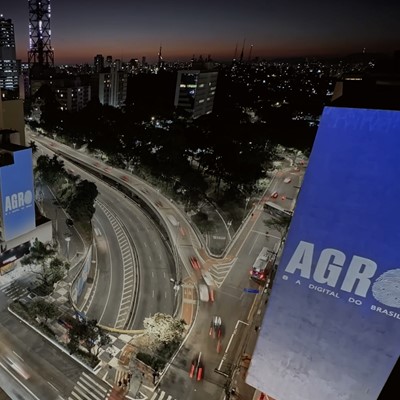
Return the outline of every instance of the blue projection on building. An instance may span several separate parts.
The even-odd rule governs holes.
[[[32,150],[29,148],[13,152],[14,164],[0,168],[0,178],[2,207],[3,229],[4,240],[11,240],[25,233],[35,229],[35,217],[33,175],[32,162]]]
[[[290,228],[259,338],[247,378],[248,383],[278,400],[332,399],[341,400],[376,400],[400,354],[400,256],[398,251],[400,240],[399,184],[400,164],[398,156],[400,147],[400,112],[390,111],[336,108],[325,108]]]

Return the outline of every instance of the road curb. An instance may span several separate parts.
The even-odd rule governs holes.
[[[93,370],[97,367],[93,368],[93,369],[83,362],[78,358],[72,354],[70,354],[66,348],[56,341],[52,339],[47,336],[37,328],[29,323],[15,312],[8,307],[7,306],[8,311],[26,325],[32,329],[37,333],[39,334],[49,342],[73,359],[90,372],[94,374],[95,375]]]

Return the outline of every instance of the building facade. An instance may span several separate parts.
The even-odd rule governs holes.
[[[109,72],[103,72],[98,75],[98,94],[100,103],[104,105],[109,105],[115,107],[122,107],[125,103],[127,92],[127,85],[128,75],[125,71],[121,71],[114,67],[111,67]]]
[[[100,54],[99,54],[94,57],[94,69],[95,73],[101,73],[104,68],[104,56]]]
[[[19,77],[18,66],[16,58],[14,27],[11,19],[6,19],[0,14],[0,89],[11,91],[17,91],[19,86]]]
[[[214,71],[188,70],[178,71],[174,103],[175,107],[182,108],[192,116],[192,118],[197,118],[203,115],[210,114],[213,110],[214,101],[217,83],[218,72]]]
[[[400,355],[400,272],[397,246],[400,239],[399,227],[400,217],[397,208],[399,188],[391,183],[397,180],[400,118],[400,111],[356,108],[325,107],[284,247],[247,377],[247,383],[277,400],[331,399],[344,400],[377,400]]]
[[[32,157],[32,149],[23,145],[25,141],[24,128],[24,120],[22,100],[12,100],[2,101],[0,95],[0,274],[7,270],[12,262],[29,252],[30,242],[37,238],[44,243],[52,240],[52,225],[51,221],[42,216],[35,203],[35,196]]]
[[[70,87],[59,87],[55,89],[56,97],[61,106],[61,110],[66,110],[74,112],[79,111],[85,107],[91,98],[91,90],[90,86],[72,86]]]

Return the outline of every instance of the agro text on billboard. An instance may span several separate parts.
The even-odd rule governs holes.
[[[400,214],[399,210],[400,188],[399,182],[400,172],[399,152],[400,146],[400,112],[326,107],[323,114],[290,228],[247,378],[248,383],[278,400],[332,399],[341,400],[376,400],[400,354]]]
[[[14,162],[12,165],[5,166],[0,169],[0,185],[2,205],[4,240],[11,240],[35,228],[35,218],[34,195],[32,158],[32,150],[29,148],[13,152]]]

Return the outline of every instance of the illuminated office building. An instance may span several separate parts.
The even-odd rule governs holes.
[[[100,73],[104,68],[104,56],[100,54],[99,54],[94,57],[94,70],[96,73]]]
[[[6,19],[0,14],[0,89],[11,91],[17,90],[19,86],[19,78],[18,67],[16,57],[14,27],[11,19]]]
[[[176,108],[181,108],[190,114],[192,118],[197,118],[206,114],[210,114],[213,110],[214,99],[216,90],[218,72],[214,71],[188,70],[182,70],[178,72],[176,87],[174,104]]]
[[[117,69],[117,67],[111,67],[108,72],[103,72],[98,74],[98,95],[100,103],[104,105],[109,105],[115,107],[122,107],[125,103],[127,92],[127,86],[128,74],[125,72]]]

